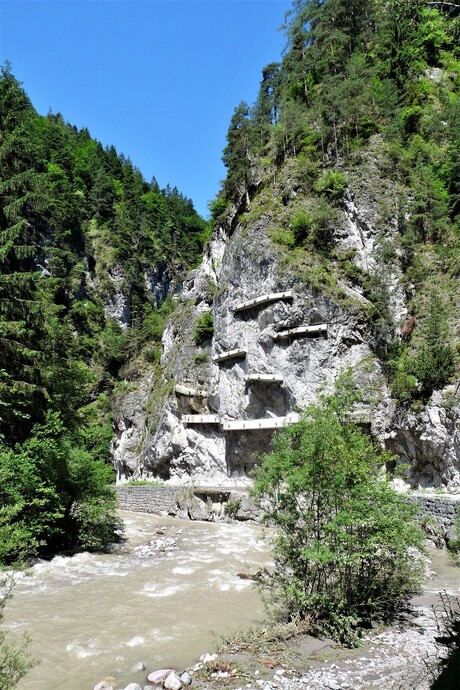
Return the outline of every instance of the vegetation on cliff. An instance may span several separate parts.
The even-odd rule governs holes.
[[[109,397],[125,362],[150,341],[150,351],[158,347],[167,314],[160,304],[168,292],[169,283],[198,262],[208,227],[195,211],[192,202],[173,188],[161,190],[155,180],[148,184],[132,163],[112,147],[105,149],[85,131],[65,123],[61,115],[39,116],[7,65],[0,73],[0,339],[3,356],[0,366],[0,563],[16,562],[33,554],[73,548],[98,549],[111,539],[118,524],[114,517],[115,498],[109,486],[112,481],[109,448],[112,433]],[[150,275],[156,272],[164,276],[164,292],[154,296],[149,289]],[[117,300],[122,302],[122,310],[115,316]]]
[[[296,0],[284,26],[288,43],[281,64],[270,64],[263,70],[260,90],[254,105],[239,104],[231,121],[223,160],[229,170],[220,195],[212,207],[214,221],[235,227],[236,221],[249,226],[257,216],[263,216],[273,239],[283,248],[288,261],[299,268],[299,277],[335,299],[344,299],[341,283],[358,290],[365,299],[363,308],[374,329],[377,354],[383,359],[394,396],[404,404],[422,403],[436,390],[452,380],[458,360],[458,286],[460,246],[460,158],[460,5],[420,0],[321,0]],[[337,230],[343,225],[345,205],[360,193],[364,182],[380,189],[380,197],[373,211],[374,253],[372,265],[366,269],[356,259],[354,249],[343,250],[337,240]],[[406,327],[401,341],[399,329],[405,325],[395,322],[387,276],[396,270],[401,274],[412,327]]]

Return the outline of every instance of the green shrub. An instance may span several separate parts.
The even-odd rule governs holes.
[[[13,690],[19,681],[36,663],[30,656],[27,651],[30,639],[25,634],[19,642],[9,642],[6,633],[0,628],[0,690]],[[11,577],[5,576],[0,579],[0,627],[3,621],[3,613],[6,602],[10,599],[14,581]]]
[[[228,202],[224,199],[218,197],[209,203],[209,208],[211,215],[212,220],[215,222],[224,214],[228,206]]]
[[[381,474],[381,465],[392,459],[386,451],[379,452],[370,438],[346,420],[351,398],[347,392],[322,398],[321,403],[307,408],[303,421],[279,432],[275,437],[272,452],[264,457],[255,474],[255,497],[266,511],[265,517],[276,525],[278,532],[274,540],[274,571],[265,575],[264,582],[278,605],[292,620],[309,619],[314,630],[353,645],[361,631],[376,621],[389,619],[406,597],[418,587],[423,571],[421,561],[415,554],[422,546],[424,537],[421,529],[415,522],[415,509],[393,490]]]
[[[292,226],[295,240],[298,245],[308,238],[311,230],[312,224],[312,220],[310,215],[304,211],[300,209],[292,219]]]
[[[205,312],[197,318],[194,329],[193,334],[194,341],[196,345],[199,345],[208,339],[212,338],[214,333],[214,329],[213,318],[212,312]]]
[[[330,170],[326,170],[315,185],[315,191],[325,195],[329,199],[334,202],[339,202],[343,199],[347,186],[347,180],[344,174],[338,171]]]
[[[333,241],[334,233],[336,227],[339,221],[339,214],[336,208],[325,198],[319,198],[311,212],[311,225],[310,240],[317,250],[323,252],[329,252]]]

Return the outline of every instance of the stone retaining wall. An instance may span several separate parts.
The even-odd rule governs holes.
[[[460,515],[460,495],[451,496],[431,494],[433,495],[417,494],[411,494],[408,498],[410,501],[415,503],[420,507],[421,511],[436,521],[443,529],[446,533],[453,526],[457,510]]]
[[[166,485],[120,485],[116,487],[119,509],[131,511],[173,515],[186,519],[196,520],[215,521],[222,519],[244,521],[258,521],[261,515],[261,511],[257,509],[246,491],[233,489],[187,486],[172,486]]]
[[[185,492],[182,488],[165,485],[140,485],[136,486],[118,485],[116,488],[118,499],[118,508],[121,510],[159,514],[173,512],[177,506],[178,498]]]
[[[205,520],[215,520],[225,515],[238,520],[258,520],[261,512],[255,507],[246,491],[214,488],[202,488],[191,486],[173,486],[165,485],[118,485],[116,488],[118,496],[118,505],[121,510],[159,514],[176,515],[183,518]],[[415,494],[408,495],[408,500],[417,504],[421,510],[439,524],[444,535],[452,528],[457,509],[460,513],[460,495],[456,496]],[[225,510],[226,505],[231,506],[231,510]]]

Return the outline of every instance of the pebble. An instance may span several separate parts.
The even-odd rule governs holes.
[[[141,686],[139,684],[135,683],[130,683],[129,685],[124,688],[124,690],[142,690]]]
[[[190,674],[186,671],[185,671],[179,677],[182,684],[186,686],[191,684],[192,682],[192,678]]]
[[[134,673],[139,672],[145,670],[145,666],[143,662],[141,661],[140,661],[133,665],[132,669],[131,667],[131,672]]]
[[[113,686],[109,683],[106,681],[101,681],[101,682],[97,684],[94,688],[94,690],[113,690]]]

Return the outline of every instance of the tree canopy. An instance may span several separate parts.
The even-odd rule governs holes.
[[[419,550],[423,542],[422,531],[414,520],[415,510],[387,483],[381,467],[390,460],[389,454],[379,449],[359,427],[350,421],[350,394],[344,389],[335,394],[323,397],[320,403],[307,408],[302,421],[275,434],[272,452],[263,456],[261,464],[255,471],[254,494],[265,511],[265,518],[278,529],[273,541],[274,569],[262,580],[282,612],[290,618],[308,620],[315,631],[330,635],[343,642],[354,644],[362,629],[379,620],[388,620],[410,593],[418,587],[423,569]]]
[[[98,549],[115,537],[119,524],[114,515],[113,471],[108,463],[112,428],[109,397],[123,365],[149,341],[158,347],[165,319],[162,304],[170,282],[198,263],[208,229],[189,200],[174,187],[160,189],[156,181],[146,182],[132,163],[112,147],[104,148],[85,129],[79,130],[65,122],[60,114],[39,115],[7,64],[0,72],[0,346],[3,354],[0,369],[0,564],[18,561],[35,554],[74,549]],[[106,311],[117,289],[125,294],[127,319],[123,329]],[[157,296],[150,291],[149,274],[165,274],[166,292]]]

